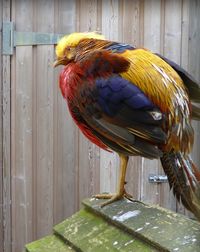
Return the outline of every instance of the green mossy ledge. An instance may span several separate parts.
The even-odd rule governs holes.
[[[92,198],[83,201],[83,209],[73,215],[54,227],[54,234],[43,238],[39,240],[26,245],[26,250],[29,252],[66,252],[70,251],[89,252],[115,252],[113,251],[128,252],[137,251],[137,252],[160,251],[200,252],[200,223],[184,216],[159,207],[145,204],[138,202],[133,202],[126,199],[120,200],[102,208],[100,206],[103,201]]]

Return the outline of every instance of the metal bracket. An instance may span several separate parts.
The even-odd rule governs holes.
[[[12,55],[13,53],[13,48],[17,46],[46,45],[52,45],[57,44],[58,40],[65,35],[63,34],[46,33],[32,32],[18,32],[14,30],[14,26],[13,22],[3,22],[3,34],[2,32],[3,38],[3,55]]]
[[[13,24],[12,22],[3,22],[2,32],[3,42],[3,50],[2,54],[5,55],[12,55],[13,53]]]
[[[164,183],[168,182],[168,179],[166,175],[149,175],[149,178],[148,179],[150,183]]]

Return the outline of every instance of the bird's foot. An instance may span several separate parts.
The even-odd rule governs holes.
[[[100,205],[102,206],[100,207],[103,207],[114,202],[123,198],[124,197],[130,200],[132,199],[132,196],[129,194],[124,190],[124,192],[123,193],[109,194],[103,193],[105,194],[98,194],[94,196],[95,198],[100,199],[107,199],[107,201],[106,201]]]

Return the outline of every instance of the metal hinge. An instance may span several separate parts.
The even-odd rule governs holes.
[[[34,32],[19,32],[14,30],[14,26],[13,22],[3,22],[3,28],[2,32],[3,38],[3,55],[12,55],[14,47],[19,46],[38,45],[50,45],[57,44],[58,40],[65,34],[44,33]]]
[[[149,178],[148,179],[150,183],[164,183],[168,182],[168,179],[166,175],[149,175]]]

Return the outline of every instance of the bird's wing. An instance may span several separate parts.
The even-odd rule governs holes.
[[[162,123],[164,119],[163,115],[158,108],[156,108],[138,88],[128,81],[117,75],[110,76],[112,77],[96,78],[92,85],[86,81],[83,84],[76,95],[78,107],[81,115],[93,130],[108,140],[112,142],[116,143],[131,154],[136,154],[154,158],[161,154],[156,145],[165,143],[166,136],[161,127]]]
[[[152,158],[159,157],[163,153],[156,147],[160,144],[166,143],[166,135],[161,127],[164,123],[164,115],[147,97],[138,87],[118,74],[121,70],[125,71],[128,63],[119,56],[113,54],[109,55],[109,53],[105,51],[101,51],[86,55],[83,56],[77,63],[82,70],[84,70],[84,75],[82,75],[79,86],[76,91],[75,102],[81,115],[89,126],[101,140],[113,149],[121,153],[121,149],[131,155],[140,155]]]
[[[182,80],[175,70],[162,59],[156,55],[147,50],[143,49],[137,49],[133,50],[127,50],[123,53],[121,55],[131,63],[127,71],[120,73],[120,75],[131,82],[135,83],[150,99],[153,103],[162,109],[162,111],[169,112],[173,115],[174,111],[174,107],[179,107],[188,106],[188,101],[187,92]]]
[[[200,83],[199,85],[195,79],[186,71],[184,69],[174,62],[161,55],[156,53],[156,55],[157,55],[166,62],[179,74],[182,79],[184,83],[187,88],[191,102],[192,108],[192,119],[196,120],[200,120]]]
[[[186,88],[182,80],[176,71],[167,63],[158,56],[145,49],[127,49],[118,54],[115,47],[115,52],[112,51],[112,46],[109,46],[109,50],[103,49],[105,50],[86,51],[85,53],[81,53],[77,58],[77,63],[81,63],[80,64],[85,73],[94,78],[105,78],[110,76],[113,74],[117,74],[127,81],[133,86],[133,85],[137,86],[152,103],[157,108],[166,116],[166,127],[165,131],[168,135],[167,145],[165,146],[165,150],[169,150],[172,148],[186,152],[190,152],[193,141],[193,131],[190,124],[190,103]]]
[[[147,50],[141,49],[137,49],[133,50],[127,50],[121,54],[124,58],[128,59],[130,63],[128,70],[119,74],[124,78],[136,84],[155,105],[163,112],[167,115],[166,126],[167,126],[168,138],[167,145],[164,146],[165,150],[169,152],[172,148],[177,151],[181,151],[184,153],[189,153],[193,144],[193,139],[194,133],[190,122],[191,118],[191,104],[187,90],[187,89],[178,73],[166,62],[156,55]]]
[[[179,74],[188,90],[189,96],[191,100],[195,102],[200,103],[200,86],[198,84],[190,74],[177,64],[174,62],[161,55],[156,53],[156,55],[157,55],[166,62]]]

